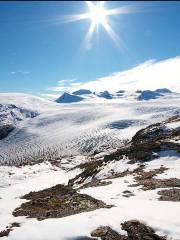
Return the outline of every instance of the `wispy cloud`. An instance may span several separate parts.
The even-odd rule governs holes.
[[[69,91],[73,88],[81,85],[81,83],[77,82],[77,79],[73,78],[75,79],[67,79],[59,80],[57,84],[57,86],[50,87],[46,90],[49,91],[60,92]]]
[[[48,88],[49,91],[58,92],[62,92],[67,91],[71,92],[80,89],[87,89],[98,92],[102,91],[107,90],[111,92],[115,92],[122,89],[132,91],[130,90],[135,90],[139,89],[143,90],[147,89],[154,90],[158,88],[168,88],[176,92],[180,92],[180,56],[177,57],[164,60],[158,61],[152,59],[138,65],[128,70],[119,72],[112,73],[111,75],[99,78],[95,80],[84,83],[77,82],[77,79],[63,80],[58,81],[57,86],[52,87]]]
[[[53,87],[50,87],[46,90],[49,91],[59,92],[68,91],[68,89],[71,87],[67,86],[68,87],[62,86],[57,86]]]
[[[59,84],[65,83],[64,84],[66,83],[67,84],[77,81],[77,79],[75,78],[71,79],[67,79],[61,80],[58,81]]]
[[[115,92],[121,89],[127,90],[148,89],[153,90],[157,88],[168,88],[174,90],[172,91],[180,92],[180,56],[160,61],[152,60],[147,61],[126,71],[118,72],[114,73],[109,76],[104,77],[96,79],[95,81],[91,81],[81,85],[81,88],[90,89],[90,90],[99,91],[108,90],[112,92]]]
[[[40,93],[39,96],[49,100],[54,100],[58,98],[59,96],[59,94],[55,94],[43,93],[44,94]]]
[[[15,74],[26,75],[31,73],[28,71],[12,71],[9,73],[13,75]]]

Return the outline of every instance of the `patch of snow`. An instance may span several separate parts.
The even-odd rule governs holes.
[[[114,160],[109,162],[104,166],[100,167],[102,168],[101,170],[96,176],[97,179],[103,179],[108,177],[112,175],[112,173],[117,174],[115,173],[120,173],[128,170],[131,171],[138,167],[138,164],[128,164],[129,159],[122,159],[118,161],[116,161]]]
[[[168,123],[165,125],[169,128],[174,129],[180,128],[180,121],[175,122]]]
[[[17,125],[18,123],[26,118],[33,118],[37,116],[39,114],[35,111],[34,111],[15,106],[17,105],[13,105],[15,104],[0,104],[0,126],[7,124]]]
[[[21,205],[21,203],[27,201],[19,198],[31,191],[38,191],[47,188],[51,187],[57,184],[67,184],[69,179],[75,177],[80,171],[77,169],[67,172],[64,171],[58,168],[53,166],[49,163],[43,163],[41,164],[37,164],[32,166],[16,167],[7,167],[9,166],[0,167],[0,177],[1,181],[0,190],[0,219],[4,221],[0,221],[0,231],[5,229],[8,224],[17,221],[25,221],[23,217],[13,217],[12,212],[15,208]]]
[[[154,178],[162,179],[173,178],[180,178],[180,154],[177,153],[177,152],[170,150],[172,151],[161,151],[159,154],[158,152],[159,158],[153,160],[146,163],[146,166],[145,171],[148,171],[153,169],[157,169],[161,166],[167,167],[169,169],[164,172],[165,173],[159,174]]]
[[[16,194],[20,195],[25,193],[29,187],[37,190],[41,188],[45,178],[39,179],[35,178],[32,187],[27,182],[17,187],[10,193],[9,189],[5,190],[6,196],[10,200],[4,199],[1,212],[1,217],[3,213],[3,225],[1,222],[1,227],[4,227],[8,223],[15,221],[21,222],[21,227],[13,230],[8,237],[8,240],[30,240],[34,239],[39,240],[46,240],[50,239],[57,240],[69,240],[72,238],[84,236],[90,236],[90,232],[101,225],[108,225],[120,233],[124,234],[120,227],[120,223],[128,220],[137,219],[144,222],[155,229],[156,233],[162,235],[168,235],[168,239],[179,239],[180,235],[180,227],[179,216],[180,212],[179,203],[169,202],[158,202],[156,199],[156,191],[143,191],[137,187],[129,187],[128,185],[134,182],[132,175],[126,177],[112,180],[112,184],[107,186],[83,189],[79,192],[90,195],[98,199],[102,200],[108,204],[114,204],[115,206],[109,209],[100,209],[75,215],[57,219],[50,219],[39,221],[22,217],[15,218],[10,215],[11,210],[19,205],[23,200],[17,199],[17,202],[11,202],[11,201],[16,189]],[[128,198],[123,197],[122,191],[129,190],[135,194],[135,196]],[[41,186],[37,186],[37,180],[42,180]],[[46,179],[44,186],[51,185]],[[58,183],[63,181],[61,176]]]

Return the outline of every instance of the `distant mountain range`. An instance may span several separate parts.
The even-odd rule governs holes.
[[[89,99],[90,100],[91,98],[91,100],[95,98],[97,99],[100,98],[108,99],[108,100],[120,98],[134,97],[134,100],[136,100],[140,101],[145,100],[147,101],[152,99],[156,99],[160,97],[166,96],[168,93],[168,95],[172,93],[169,89],[165,88],[161,88],[163,89],[157,89],[153,91],[151,90],[143,90],[145,91],[138,90],[135,92],[131,93],[127,92],[124,90],[120,90],[115,93],[110,93],[107,91],[96,93],[86,89],[80,89],[71,93],[66,92],[64,93],[57,99],[56,100],[57,103],[74,103]]]

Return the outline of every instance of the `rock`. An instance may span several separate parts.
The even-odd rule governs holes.
[[[112,229],[108,226],[103,226],[99,227],[95,230],[92,233],[91,231],[91,236],[93,237],[97,237],[101,239],[102,240],[127,240],[127,237],[123,235],[121,235]]]
[[[103,226],[99,227],[91,233],[91,236],[94,237],[99,237],[106,236],[108,232],[110,229],[110,227],[101,227]]]
[[[1,140],[8,136],[9,133],[15,129],[15,126],[11,124],[6,124],[1,126],[0,127],[0,140]]]
[[[154,124],[147,127],[138,131],[132,138],[132,143],[135,144],[143,143],[148,142],[154,142],[158,140],[160,140],[167,137],[168,131],[165,126],[164,124],[158,123],[156,124]]]
[[[9,234],[12,230],[13,232],[13,228],[18,227],[20,227],[20,224],[16,222],[14,222],[8,226],[6,226],[6,229],[0,232],[0,239],[1,237],[5,237],[9,236]]]
[[[91,234],[92,237],[97,237],[101,239],[102,240],[164,240],[167,238],[159,236],[158,236],[152,228],[136,220],[130,220],[132,221],[127,221],[121,224],[123,230],[127,232],[127,237],[126,235],[122,235],[112,229],[108,226],[101,226],[94,230]]]
[[[128,240],[164,240],[165,238],[166,237],[161,237],[156,234],[155,234],[154,230],[150,227],[149,227],[142,223],[136,220],[130,220],[132,221],[127,221],[121,224],[123,230],[127,231],[128,236]]]
[[[158,192],[159,195],[161,195],[159,199],[161,201],[180,201],[180,189],[172,188],[174,189],[167,189],[159,191]]]
[[[69,186],[73,186],[75,184],[80,184],[84,182],[87,178],[91,177],[91,182],[93,181],[93,177],[100,171],[100,168],[103,164],[103,160],[96,160],[94,161],[86,162],[86,163],[78,165],[77,167],[81,169],[83,169],[83,171],[72,179],[69,180],[68,184]]]
[[[9,226],[12,228],[16,227],[20,227],[20,223],[16,222],[14,222]]]
[[[9,229],[4,230],[0,232],[0,237],[7,237],[9,234],[11,230],[12,229],[7,228]]]
[[[92,157],[91,161],[81,164],[75,167],[82,169],[82,172],[74,178],[69,181],[69,185],[72,186],[81,184],[81,187],[86,187],[98,185],[101,183],[96,177],[99,171],[100,171],[107,165],[112,161],[120,161],[123,159],[128,159],[128,164],[140,163],[141,165],[148,161],[159,158],[161,151],[173,151],[178,154],[180,154],[180,145],[179,141],[174,141],[180,138],[180,128],[168,128],[168,123],[180,122],[180,116],[176,115],[161,123],[152,124],[147,127],[142,129],[137,132],[129,143],[125,143],[122,147],[99,158],[93,159]],[[168,185],[171,187],[177,186],[179,181],[178,179],[162,181],[162,180],[155,181],[155,179],[151,179],[156,175],[162,173],[167,169],[162,167],[153,171],[145,172],[144,173],[143,169],[138,169],[139,173],[135,171],[136,175],[137,187],[142,183],[143,189],[154,189],[161,186],[164,187]],[[110,176],[106,177],[109,179],[125,176],[134,173],[131,171],[125,170],[127,171],[116,173],[112,171]],[[86,184],[82,185],[87,179]]]
[[[132,191],[126,190],[121,193],[123,193],[123,197],[127,197],[128,198],[132,196],[135,196],[134,193],[130,192]]]
[[[39,219],[37,220],[43,220],[49,218],[59,218],[77,214],[82,212],[86,212],[95,210],[99,208],[105,208],[110,207],[101,201],[94,198],[85,194],[79,194],[73,189],[68,186],[60,185],[60,184],[53,187],[36,192],[31,192],[21,197],[30,201],[24,203],[18,208],[13,211],[13,216],[26,216]]]
[[[175,178],[165,179],[149,178],[147,179],[140,180],[136,183],[138,184],[134,184],[130,185],[131,187],[138,186],[142,186],[142,189],[145,190],[152,190],[158,188],[163,188],[176,187],[180,187],[180,179]]]
[[[138,131],[133,137],[131,141],[118,149],[114,152],[104,156],[104,161],[119,160],[123,159],[125,157],[129,159],[131,163],[134,163],[139,161],[143,162],[152,160],[159,157],[158,152],[162,151],[163,150],[172,150],[177,152],[180,153],[180,144],[179,142],[175,142],[174,139],[179,138],[180,138],[180,128],[171,129],[166,126],[167,121],[170,123],[175,121],[180,123],[180,117],[176,115],[176,117],[166,121],[165,122],[153,124],[149,126]]]

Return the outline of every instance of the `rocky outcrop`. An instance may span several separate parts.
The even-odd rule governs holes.
[[[165,240],[166,238],[167,237],[162,237],[156,234],[154,230],[150,227],[136,220],[129,220],[131,221],[127,221],[121,224],[123,230],[127,232],[127,235],[124,235],[120,234],[108,226],[101,226],[94,230],[91,234],[92,237],[97,237],[101,239],[102,240]]]
[[[8,136],[10,132],[14,130],[19,122],[24,120],[26,118],[33,118],[37,116],[38,114],[37,112],[22,108],[15,106],[17,105],[11,104],[0,104],[0,140],[1,140]]]
[[[158,152],[166,150],[173,150],[179,153],[180,153],[180,143],[171,140],[178,139],[176,138],[180,139],[180,117],[178,116],[173,116],[175,117],[171,118],[164,122],[151,125],[137,132],[129,143],[115,151],[115,152],[105,156],[103,160],[108,161],[115,159],[115,160],[119,160],[125,157],[129,158],[132,162],[142,161],[143,162],[148,161],[154,159],[158,157]],[[168,128],[166,124],[174,122],[179,123],[179,127],[175,128]]]
[[[69,186],[73,186],[75,184],[79,184],[77,185],[84,183],[84,181],[88,178],[89,178],[93,179],[99,171],[99,167],[101,167],[103,163],[103,160],[95,160],[97,161],[93,161],[87,162],[83,164],[78,165],[78,168],[82,169],[83,171],[79,174],[74,177],[75,178],[70,179],[68,184]],[[91,181],[91,184],[94,185],[93,182],[96,182],[96,186],[98,182],[95,178],[94,181]]]
[[[14,210],[13,215],[16,216],[26,216],[39,219],[37,220],[43,220],[49,218],[59,218],[68,216],[73,215],[78,213],[92,211],[101,208],[112,207],[107,205],[101,201],[94,198],[88,195],[84,194],[79,194],[73,189],[68,186],[60,185],[60,184],[53,187],[43,190],[36,192],[31,192],[23,196],[22,199],[26,199],[30,201],[24,203],[18,208]]]
[[[76,167],[82,169],[82,172],[74,178],[69,181],[70,186],[81,185],[81,188],[87,186],[97,186],[103,184],[102,181],[97,179],[96,176],[103,168],[112,161],[120,161],[123,159],[129,159],[129,164],[138,163],[142,165],[146,162],[160,157],[161,152],[168,151],[172,151],[180,155],[180,143],[176,140],[180,139],[180,127],[173,128],[169,128],[167,124],[176,123],[180,123],[180,116],[175,116],[168,119],[164,122],[151,125],[137,132],[129,143],[126,144],[115,151],[110,153],[99,159],[92,159],[88,163],[82,164]],[[158,169],[147,172],[143,171],[143,168],[140,167],[133,172],[127,170],[123,172],[117,173],[113,173],[107,178],[109,179],[117,177],[122,177],[129,174],[134,174],[137,176],[135,178],[137,182],[136,186],[142,185],[144,190],[154,189],[160,187],[179,187],[179,179],[162,180],[153,178],[155,175],[162,173],[168,169],[161,167]],[[90,181],[88,183],[84,184],[84,183],[87,178]]]
[[[108,226],[102,226],[100,227],[99,227],[92,232],[91,231],[91,236],[93,237],[97,237],[101,239],[102,240],[127,240],[127,237],[119,234],[119,233],[115,231]]]
[[[14,230],[14,228],[19,227],[20,227],[20,224],[16,222],[14,222],[8,226],[6,226],[6,229],[2,231],[0,231],[0,238],[3,237],[7,237],[10,233],[10,232]]]
[[[0,140],[1,140],[8,136],[10,132],[14,130],[15,128],[15,126],[11,124],[7,124],[0,126]]]
[[[159,236],[158,236],[152,228],[136,220],[130,220],[132,221],[127,221],[121,224],[122,228],[122,230],[126,231],[128,236],[127,239],[130,240],[164,240],[167,238]]]
[[[180,189],[174,188],[172,189],[167,189],[159,191],[158,192],[158,193],[160,196],[159,200],[162,201],[173,201],[177,202],[175,201],[180,201]]]

